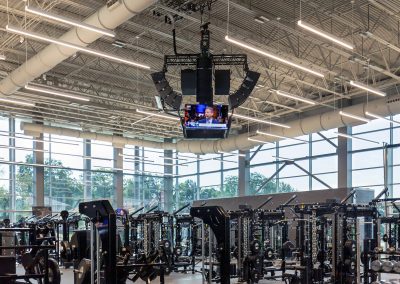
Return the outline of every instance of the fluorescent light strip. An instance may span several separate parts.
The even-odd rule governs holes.
[[[175,163],[165,163],[161,164],[157,163],[154,163],[154,161],[140,161],[140,163],[149,165],[162,166],[168,165],[171,166],[185,166],[185,167],[188,165],[184,165],[187,163],[173,164]],[[136,160],[126,159],[125,157],[125,161],[134,161]]]
[[[251,121],[273,125],[280,127],[287,128],[292,128],[288,125],[287,125],[271,121],[263,120],[255,118],[242,115],[237,114],[233,114],[234,117],[240,118],[246,120]]]
[[[119,156],[125,158],[126,161],[140,162],[144,161],[149,162],[154,162],[154,160],[152,160],[147,157],[143,157],[143,158],[138,156],[134,156],[122,154],[119,154]]]
[[[390,48],[398,52],[400,52],[400,47],[397,46],[377,36],[376,36],[370,32],[366,32],[361,35],[366,35],[368,37],[373,39]]]
[[[350,81],[350,85],[364,90],[375,94],[381,96],[386,96],[386,93],[383,92],[375,88],[370,87],[362,83],[353,81]]]
[[[109,30],[96,27],[88,24],[64,17],[65,16],[51,14],[46,11],[41,10],[34,7],[29,6],[25,6],[25,11],[33,14],[57,21],[77,27],[92,31],[101,34],[112,37],[116,37],[114,32]]]
[[[185,160],[186,162],[187,159],[180,158],[176,158],[161,156],[158,157],[168,160],[173,160],[180,161],[183,160],[181,161]]]
[[[296,160],[288,158],[277,156],[271,156],[274,158],[280,160],[294,161]]]
[[[1,54],[0,55],[0,60],[6,60],[6,56]]]
[[[249,142],[250,141],[262,143],[265,144],[272,143],[274,142],[265,141],[256,139],[249,137],[248,138]]]
[[[376,144],[382,144],[379,142],[367,139],[354,136],[350,135],[337,132],[335,132],[337,135],[345,138],[351,139],[355,139],[364,141],[369,142]]]
[[[9,99],[4,98],[0,98],[0,102],[2,102],[14,104],[26,106],[33,107],[35,106],[35,104],[26,102],[24,101]]]
[[[83,159],[88,160],[100,160],[111,161],[114,160],[109,158],[95,157],[87,156],[83,156]]]
[[[353,50],[354,48],[354,46],[353,45],[342,40],[319,29],[315,27],[305,23],[303,23],[300,19],[297,23],[299,26],[305,29],[322,37],[329,40],[346,48],[349,49]]]
[[[54,90],[30,85],[25,85],[25,89],[29,90],[43,93],[50,94],[57,96],[69,98],[77,100],[86,101],[90,101],[90,99],[78,96],[72,95]]]
[[[200,158],[188,156],[184,155],[178,154],[177,157],[181,157],[185,158],[194,159],[196,160]]]
[[[339,114],[343,116],[344,116],[358,120],[362,121],[367,123],[370,122],[370,119],[369,119],[362,117],[352,114],[347,113],[342,111],[339,111]]]
[[[392,120],[394,119],[389,119],[385,117],[375,114],[371,113],[367,111],[364,113],[368,116],[373,117],[377,119],[380,119],[388,121],[392,123],[400,125],[400,122],[398,121]]]
[[[218,151],[218,153],[222,154],[226,154],[234,156],[245,157],[247,156],[245,154],[233,153],[221,151]]]
[[[312,74],[319,77],[323,78],[325,76],[321,73],[317,72],[305,67],[277,56],[259,49],[254,47],[247,44],[231,38],[227,35],[226,34],[225,39],[225,40],[241,47],[245,48],[262,55],[268,57],[272,59],[291,66],[299,69]]]
[[[287,137],[274,134],[270,133],[268,133],[257,130],[257,132],[255,133],[262,135],[278,138],[283,139],[287,139],[299,141],[301,142],[308,143],[308,141],[296,138]]]
[[[55,39],[42,35],[15,27],[7,25],[6,30],[13,33],[21,35],[51,43],[59,45],[78,50],[82,52],[100,57],[107,59],[113,60],[117,62],[123,63],[146,69],[150,69],[150,66],[145,65],[129,60],[119,57],[114,56],[103,52],[94,50],[89,48],[80,46],[57,39]]]
[[[12,140],[20,139],[27,140],[35,142],[40,142],[54,144],[59,144],[68,145],[79,146],[79,144],[75,143],[70,143],[57,141],[45,140],[34,139],[27,137],[13,136],[0,134],[0,136],[5,137],[7,137],[9,139],[14,139]],[[0,132],[4,132],[2,131],[0,131]]]
[[[93,166],[93,168],[97,168],[104,169],[106,171],[110,170],[113,171],[128,171],[136,173],[144,173],[157,174],[162,176],[166,175],[171,176],[177,176],[172,174],[166,173],[156,172],[146,171],[130,169],[118,168],[109,168],[101,166]]]
[[[315,105],[316,103],[315,101],[308,99],[295,95],[278,90],[274,90],[276,94],[281,96],[285,97],[299,101],[304,102],[311,105]]]
[[[213,158],[213,160],[216,160],[224,162],[228,162],[237,164],[239,162],[235,161],[233,161],[217,158]]]
[[[180,121],[180,118],[172,116],[164,115],[158,113],[154,113],[141,110],[137,109],[136,108],[136,112],[142,114],[148,115],[150,116],[154,116],[162,118],[166,118],[167,119]]]

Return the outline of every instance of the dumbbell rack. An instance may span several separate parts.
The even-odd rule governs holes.
[[[53,250],[56,248],[55,245],[13,245],[9,246],[0,246],[0,250],[26,250],[30,249],[35,250],[44,250],[44,273],[34,274],[26,274],[20,275],[16,274],[15,269],[15,255],[8,257],[8,260],[12,261],[12,270],[8,271],[4,271],[4,273],[0,273],[0,283],[9,283],[7,282],[13,283],[12,281],[20,279],[43,279],[44,284],[49,284],[49,268],[48,264],[49,254],[49,250]],[[36,228],[0,228],[0,234],[3,232],[9,232],[32,233],[35,235]],[[1,263],[1,267],[5,266]]]
[[[400,251],[396,251],[392,252],[388,251],[381,251],[377,250],[371,251],[364,255],[365,259],[364,262],[368,264],[368,269],[366,270],[367,274],[364,283],[368,283],[365,281],[376,281],[374,283],[379,283],[377,279],[381,280],[380,279],[383,274],[391,274],[398,275],[398,280],[400,280]],[[386,260],[382,260],[382,256],[386,256]],[[369,263],[368,258],[375,259],[370,262]]]

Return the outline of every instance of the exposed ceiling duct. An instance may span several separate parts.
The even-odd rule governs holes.
[[[42,74],[52,69],[58,64],[74,54],[76,50],[71,48],[59,46],[55,44],[51,44],[35,55],[0,82],[0,94],[5,95],[10,95],[14,92]],[[118,0],[112,5],[104,6],[95,13],[86,19],[84,23],[103,29],[113,30],[117,27],[156,2],[158,0]],[[86,29],[78,28],[73,28],[59,38],[60,40],[81,46],[86,46],[101,37],[101,34]]]
[[[247,133],[225,139],[217,140],[182,140],[175,143],[171,143],[153,142],[144,140],[96,133],[57,127],[22,122],[21,127],[26,135],[38,136],[39,133],[44,133],[81,138],[110,142],[116,147],[122,147],[125,145],[131,145],[162,149],[171,150],[176,150],[180,152],[203,154],[209,153],[228,152],[240,149],[243,150],[252,148],[260,143],[248,140],[249,135]],[[287,124],[292,128],[288,129],[274,126],[268,127],[268,132],[278,135],[288,137],[294,137],[345,126],[352,126],[360,124],[360,121],[352,118],[341,116],[338,110],[328,112],[324,112],[320,114],[292,121]],[[344,112],[353,114],[364,118],[367,111],[384,117],[400,113],[400,95],[393,95],[384,98],[348,107],[342,109]],[[252,136],[256,139],[273,142],[280,139],[271,137],[267,138],[264,136]]]

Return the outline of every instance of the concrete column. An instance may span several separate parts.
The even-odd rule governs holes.
[[[173,170],[172,160],[167,158],[173,158],[173,151],[171,150],[164,150],[164,175],[165,173],[164,180],[164,186],[163,191],[161,194],[163,202],[164,211],[172,212],[174,208],[173,207],[173,176],[172,178]],[[172,142],[172,139],[164,139],[165,142]]]
[[[277,162],[275,166],[275,171],[278,172],[276,175],[275,179],[276,183],[276,192],[279,192],[279,176],[280,176],[278,171],[279,171],[280,166],[281,166],[279,162],[278,164],[279,159],[277,158],[275,158],[276,163]],[[280,145],[279,141],[275,143],[275,155],[276,157],[280,157]]]
[[[387,151],[386,164],[387,162],[387,176],[386,185],[387,183],[389,197],[393,198],[393,181],[394,183],[393,176],[393,169],[394,171],[393,164],[393,147],[388,147],[386,151]],[[393,127],[393,123],[390,123],[390,139],[389,144],[392,145],[394,144],[394,138]]]
[[[140,166],[141,164],[140,159],[136,159],[134,162],[134,168],[135,172],[134,181],[134,187],[133,191],[134,205],[139,206],[140,206],[142,202],[141,195],[141,174],[138,172],[141,170]],[[139,157],[140,157],[140,147],[136,146],[134,148],[134,156]]]
[[[196,194],[196,200],[199,200],[200,198],[201,185],[200,184],[200,174],[199,176],[200,170],[200,161],[198,160],[196,162],[197,173],[196,176],[197,189]],[[197,155],[197,160],[198,158],[199,160],[199,155]]]
[[[140,161],[138,158],[133,164],[133,169],[135,170],[135,174],[133,177],[133,195],[132,197],[134,206],[140,206],[142,200],[140,196],[140,187],[141,183],[140,180],[141,176],[139,172],[140,170]],[[140,148],[137,146],[136,145],[134,151],[133,155],[136,157],[140,157]]]
[[[123,208],[123,155],[123,149],[121,148],[114,148],[113,154],[114,158],[114,166],[113,164],[114,169],[119,169],[114,171],[113,181],[114,183],[115,197],[115,201],[117,208]]]
[[[238,162],[239,167],[238,172],[239,170],[238,187],[238,196],[242,196],[249,195],[250,183],[250,170],[249,163],[250,153],[249,149],[244,151],[240,150],[239,153],[240,156],[238,158],[239,164]]]
[[[84,200],[87,201],[92,199],[92,183],[91,179],[92,175],[91,170],[91,159],[83,159],[83,165],[84,173],[83,171],[84,191]],[[87,139],[84,139],[83,148],[83,154],[86,158],[91,156],[91,140]]]
[[[43,206],[45,205],[44,198],[44,166],[34,166],[34,171],[33,173],[35,194],[34,203],[35,206]],[[33,149],[34,162],[35,164],[39,164],[43,165],[44,163],[44,151],[43,153],[44,148],[43,137],[43,133],[41,133],[39,137],[36,137],[36,141],[33,142],[34,150]]]
[[[16,208],[16,184],[15,180],[16,176],[16,165],[14,164],[10,164],[9,167],[9,208],[6,208],[10,210],[15,210]],[[9,118],[9,144],[10,148],[9,149],[9,161],[11,162],[15,162],[15,119],[13,118]],[[10,214],[10,217],[13,222],[16,221],[15,218],[15,214]]]
[[[344,137],[338,136],[338,145],[337,149],[338,163],[338,188],[347,188],[352,187],[352,158],[350,152],[352,148],[352,140]],[[338,128],[338,132],[344,134],[351,135],[352,131],[351,127],[342,127]]]

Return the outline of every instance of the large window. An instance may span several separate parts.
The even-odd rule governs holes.
[[[166,152],[162,149],[147,148],[130,145],[118,150],[110,143],[54,135],[44,134],[43,139],[25,135],[19,127],[21,120],[2,117],[0,121],[0,190],[1,218],[9,216],[15,219],[31,213],[31,207],[36,201],[36,169],[44,168],[44,205],[52,206],[54,211],[75,209],[81,200],[108,199],[116,206],[116,186],[123,185],[123,206],[130,208],[148,207],[158,205],[162,208],[164,200],[172,198],[173,204],[172,209],[176,209],[194,200],[238,196],[239,171],[249,170],[248,194],[266,194],[295,191],[316,190],[338,187],[338,149],[337,129],[329,130],[255,147],[249,151],[247,164],[239,169],[239,152],[208,154],[204,155],[172,152],[172,159],[167,159],[171,152]],[[378,192],[385,186],[384,163],[387,163],[386,184],[395,197],[400,197],[400,177],[396,174],[400,167],[400,148],[396,143],[400,138],[400,127],[385,120],[375,120],[369,123],[353,127],[350,132],[355,138],[348,141],[347,157],[350,186],[371,188]],[[43,164],[34,158],[37,153],[43,154]],[[384,143],[391,145],[384,151]],[[392,118],[400,121],[400,115]],[[36,147],[43,143],[43,149]]]

